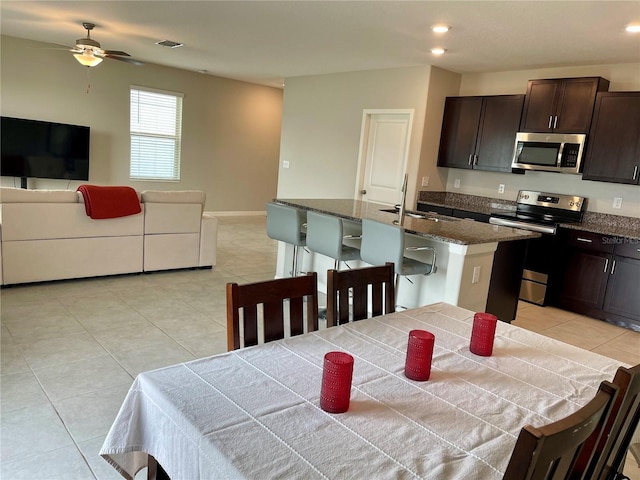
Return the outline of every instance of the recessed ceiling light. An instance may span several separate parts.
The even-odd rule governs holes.
[[[630,24],[626,27],[626,31],[632,33],[640,33],[640,24]]]
[[[448,32],[451,28],[450,26],[442,24],[437,24],[432,26],[432,31],[435,33],[444,33]]]
[[[433,48],[430,50],[433,55],[443,55],[446,51],[446,49],[442,48]]]

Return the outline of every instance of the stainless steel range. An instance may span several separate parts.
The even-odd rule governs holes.
[[[520,293],[520,299],[541,305],[546,305],[548,296],[547,287],[548,279],[553,267],[555,246],[555,235],[559,224],[566,223],[581,223],[587,201],[585,197],[533,191],[521,190],[518,195],[515,211],[503,211],[491,213],[490,224],[520,228],[537,232],[543,234],[540,238],[528,240]]]

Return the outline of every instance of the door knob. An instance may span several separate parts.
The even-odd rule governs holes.
[[[368,192],[364,189],[363,189],[359,192],[364,195],[365,194]]]

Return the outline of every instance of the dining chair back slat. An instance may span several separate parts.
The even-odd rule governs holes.
[[[369,309],[372,317],[395,311],[394,263],[388,262],[383,266],[378,266],[347,270],[328,270],[327,275],[327,327],[347,323],[351,320],[361,320],[369,317]]]
[[[592,438],[599,439],[618,392],[618,387],[609,382],[602,382],[595,397],[583,407],[574,413],[556,422],[537,428],[527,424],[521,430],[502,480],[586,480],[582,472],[575,470],[576,462]],[[591,449],[590,456],[594,455]]]
[[[620,367],[617,371],[612,383],[620,389],[612,409],[612,413],[604,428],[602,436],[596,449],[594,457],[586,471],[585,478],[592,478],[596,480],[613,480],[623,473],[624,461],[640,418],[640,365],[630,368]]]
[[[304,276],[283,278],[241,285],[229,282],[226,287],[227,309],[227,345],[229,350],[259,344],[259,325],[261,322],[265,343],[286,337],[285,328],[286,318],[289,320],[289,334],[293,336],[318,329],[318,308],[317,275],[314,271]],[[244,342],[241,342],[240,331],[241,317]],[[262,311],[257,307],[261,305]]]

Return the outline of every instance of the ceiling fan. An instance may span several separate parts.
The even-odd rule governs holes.
[[[102,62],[104,58],[109,58],[125,62],[136,65],[143,65],[142,62],[132,59],[128,53],[122,51],[106,50],[102,49],[100,43],[90,37],[91,31],[96,25],[88,22],[83,22],[83,27],[87,30],[87,34],[86,38],[77,39],[74,48],[69,48],[78,62],[83,65],[89,67],[93,67]]]

